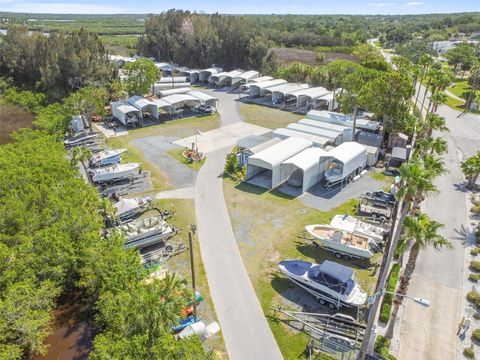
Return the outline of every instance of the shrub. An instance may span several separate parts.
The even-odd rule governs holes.
[[[480,313],[476,312],[473,314],[474,319],[479,320],[480,318]]]
[[[467,295],[467,300],[470,302],[475,303],[478,307],[480,304],[480,293],[479,293],[476,291],[469,291]]]
[[[480,272],[480,261],[471,261],[470,263],[470,267],[475,271]]]
[[[475,357],[475,356],[474,352],[472,348],[465,348],[463,352],[464,356],[470,359],[474,359]]]
[[[479,254],[480,252],[480,247],[477,247],[473,248],[470,252],[471,255],[475,256]]]
[[[475,329],[477,330],[474,330],[472,334],[472,338],[477,341],[480,342],[480,329]]]
[[[394,295],[388,292],[394,292],[396,288],[398,280],[400,269],[400,264],[394,264],[390,273],[386,288],[387,293],[384,296],[380,312],[380,321],[385,323],[389,321],[391,313],[391,309],[393,301]]]
[[[390,339],[387,338],[383,336],[379,335],[376,339],[375,342],[374,349],[376,353],[377,353],[386,359],[392,360],[396,360],[395,356],[389,354]]]
[[[480,277],[480,275],[479,274],[475,274],[471,273],[468,278],[469,280],[474,282],[478,282],[478,281]]]

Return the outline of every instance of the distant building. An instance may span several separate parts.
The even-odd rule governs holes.
[[[467,44],[476,45],[480,42],[473,40],[457,40],[453,41],[447,40],[449,41],[436,41],[432,43],[432,48],[439,53],[444,53],[453,48],[461,44]]]

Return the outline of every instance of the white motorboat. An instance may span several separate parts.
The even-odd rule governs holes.
[[[148,207],[152,200],[150,197],[138,197],[136,198],[125,198],[120,200],[114,204],[116,211],[117,218],[120,220],[124,220],[130,218],[147,210]]]
[[[375,246],[370,243],[375,243],[371,239],[363,235],[352,232],[343,231],[328,225],[315,224],[306,226],[305,229],[315,240],[318,240],[319,245],[333,251],[337,257],[341,257],[344,254],[354,257],[358,257],[368,259],[373,256],[373,252],[371,248]]]
[[[121,149],[109,149],[103,150],[95,154],[91,157],[90,162],[93,165],[98,166],[110,164],[112,160],[118,157],[123,153],[127,151],[127,149],[123,148],[119,148]],[[117,162],[116,160],[115,163]]]
[[[331,261],[324,261],[321,265],[301,260],[284,260],[279,263],[279,267],[280,271],[296,284],[312,294],[323,302],[328,302],[331,308],[338,308],[342,306],[360,306],[364,305],[367,299],[367,295],[354,280],[354,273],[353,269]]]
[[[335,215],[331,221],[330,226],[339,230],[355,233],[361,235],[366,236],[374,240],[375,242],[380,243],[384,241],[384,236],[387,232],[384,228],[367,223],[347,214],[345,215]]]
[[[162,216],[153,216],[151,217],[143,218],[120,225],[118,228],[124,232],[127,238],[124,247],[130,247],[141,248],[158,243],[164,242],[173,236],[175,233],[174,227],[167,223]]]
[[[80,133],[82,134],[66,139],[63,143],[67,146],[73,146],[92,139],[96,138],[98,135],[98,133]]]
[[[103,182],[117,180],[121,178],[127,178],[132,176],[138,173],[140,167],[140,163],[129,163],[125,164],[121,164],[113,165],[103,168],[92,170],[90,171],[93,182]]]

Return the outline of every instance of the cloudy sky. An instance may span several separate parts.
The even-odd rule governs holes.
[[[380,0],[295,0],[242,0],[238,1],[208,0],[177,0],[166,1],[162,0],[137,2],[129,0],[75,0],[71,1],[53,0],[0,0],[0,11],[40,13],[82,13],[86,14],[103,13],[157,13],[172,8],[202,11],[209,13],[215,12],[237,14],[269,14],[273,13],[280,14],[400,14],[441,13],[475,11],[480,11],[480,0],[434,0],[412,1]]]

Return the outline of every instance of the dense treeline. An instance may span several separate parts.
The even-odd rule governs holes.
[[[26,27],[13,26],[8,29],[8,34],[1,37],[0,46],[0,72],[4,75],[11,77],[15,85],[22,87],[26,87],[44,92],[51,98],[60,99],[67,93],[77,90],[86,85],[92,83],[100,84],[108,80],[111,75],[111,70],[106,52],[97,35],[83,30],[69,34],[61,32],[47,36],[37,33],[29,34]]]
[[[71,114],[76,113],[78,103],[95,103],[100,88],[87,87],[69,95],[63,102],[46,105],[46,95],[11,88],[3,89],[2,100],[26,107],[36,113],[35,129],[23,130],[13,135],[13,142],[0,147],[0,358],[15,360],[47,352],[44,341],[51,331],[53,309],[60,294],[68,294],[73,291],[82,293],[88,310],[92,315],[91,325],[96,329],[93,352],[89,355],[94,359],[210,359],[214,356],[204,351],[197,337],[176,342],[170,329],[182,318],[183,309],[191,297],[191,290],[173,276],[163,280],[147,280],[148,274],[143,267],[137,250],[124,248],[124,236],[118,233],[103,239],[104,215],[112,213],[111,204],[100,199],[95,189],[80,178],[75,160],[70,161],[62,142]]]
[[[174,10],[170,10],[159,15],[150,15],[146,22],[145,35],[139,38],[138,51],[141,55],[152,57],[165,61],[172,61],[190,67],[208,67],[215,63],[227,69],[242,68],[249,68],[260,69],[269,59],[267,40],[261,36],[241,16],[207,15]]]

